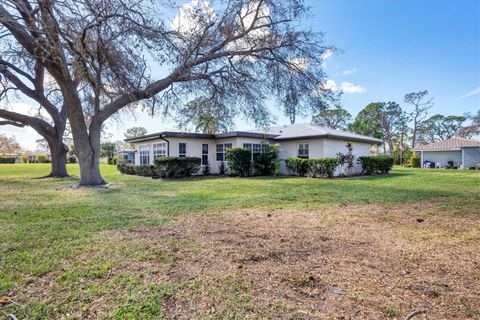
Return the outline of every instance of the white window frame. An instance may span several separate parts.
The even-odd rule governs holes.
[[[154,160],[159,157],[166,157],[167,155],[167,143],[165,142],[156,142],[158,143],[153,143],[153,160]]]
[[[226,157],[227,145],[229,146],[228,149],[232,149],[233,148],[233,144],[231,143],[218,143],[220,144],[216,144],[216,161],[219,162],[226,162]],[[222,160],[218,160],[218,154],[222,154]],[[222,151],[218,151],[218,146],[222,145]]]
[[[146,144],[142,145],[139,145],[138,149],[139,151],[139,159],[140,165],[145,165],[150,164],[150,145]],[[143,157],[145,157],[145,155],[141,153],[146,152],[147,161],[145,164],[142,160]]]
[[[243,148],[251,151],[251,161],[253,162],[255,158],[254,154],[262,154],[263,152],[263,143],[243,143]],[[258,148],[258,150],[254,150],[256,149],[257,146]]]
[[[204,166],[208,165],[209,163],[209,158],[208,160],[209,152],[209,144],[207,143],[203,143],[202,146],[202,152],[201,165]],[[205,155],[207,160],[205,164],[204,161],[203,162]],[[207,146],[206,151],[205,153],[204,146]]]
[[[178,153],[179,157],[186,157],[187,155],[187,143],[183,142],[179,142],[178,147]],[[185,145],[185,152],[183,153],[179,152],[181,151],[180,146],[181,144]]]
[[[297,144],[297,157],[301,158],[305,158],[308,159],[309,157],[309,152],[310,148],[309,147],[309,143],[307,142],[302,142]],[[300,150],[304,150],[308,151],[307,152],[305,156],[305,154],[300,154]],[[303,148],[301,149],[300,148],[300,146],[303,146]],[[306,149],[305,147],[306,145]]]

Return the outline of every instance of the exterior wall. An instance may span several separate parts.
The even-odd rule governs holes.
[[[233,148],[238,147],[243,147],[243,143],[261,143],[265,140],[258,138],[248,138],[236,137],[216,139],[183,138],[179,137],[169,137],[171,138],[149,140],[149,141],[135,143],[135,163],[136,165],[140,164],[140,154],[139,147],[146,145],[149,147],[150,160],[150,164],[154,164],[153,151],[153,144],[158,143],[165,142],[165,140],[169,141],[169,149],[166,154],[172,157],[179,157],[179,143],[186,143],[186,156],[191,157],[202,157],[202,144],[208,144],[208,159],[211,173],[219,173],[219,168],[222,162],[216,160],[216,144],[222,144],[231,143]]]
[[[320,138],[307,139],[286,141],[282,141],[278,144],[280,149],[279,156],[279,160],[284,160],[290,157],[297,157],[297,147],[299,143],[309,143],[309,159],[322,158],[335,158],[338,152],[347,153],[346,145],[348,141],[342,140]],[[370,143],[352,142],[353,152],[357,160],[361,156],[370,156],[370,149],[372,145]],[[290,174],[286,168],[285,161],[280,161],[280,172],[282,175],[286,175]],[[360,173],[362,169],[360,165],[357,164],[355,159],[355,165],[351,173]],[[335,173],[336,175],[340,173],[339,168]]]
[[[202,158],[202,144],[208,144],[209,148],[208,156],[211,173],[219,173],[219,168],[222,162],[216,160],[216,144],[222,144],[231,143],[233,148],[238,147],[243,147],[243,143],[262,143],[266,141],[261,138],[255,138],[237,137],[214,139],[182,138],[180,137],[165,138],[169,141],[168,155],[174,157],[179,156],[179,143],[186,143],[186,156]],[[289,174],[284,161],[288,158],[297,156],[298,144],[305,143],[309,143],[309,158],[313,158],[336,157],[337,152],[347,152],[346,145],[347,141],[321,138],[309,138],[295,140],[281,141],[267,140],[267,142],[278,145],[279,149],[280,170],[280,174],[287,175]],[[140,156],[139,147],[145,145],[149,146],[150,164],[154,164],[153,153],[153,143],[166,142],[160,138],[143,142],[135,143],[135,164],[140,164]],[[353,152],[356,157],[369,155],[371,143],[352,142],[353,148]],[[361,171],[361,167],[357,163],[353,169],[353,173],[357,173]]]
[[[423,161],[431,161],[429,162],[439,163],[442,168],[447,166],[448,162],[449,161],[453,161],[455,163],[462,163],[462,151],[458,150],[451,150],[449,151],[423,151]]]
[[[286,167],[285,160],[288,158],[297,156],[298,148],[298,144],[303,143],[309,143],[309,158],[320,158],[324,157],[324,139],[320,138],[313,138],[311,139],[304,139],[294,140],[280,141],[278,142],[279,152],[278,158],[280,161],[280,165],[279,170],[281,175],[286,175],[291,174]]]
[[[463,169],[467,169],[471,166],[478,164],[480,164],[480,147],[466,147],[462,149],[464,153],[464,163]]]
[[[349,141],[344,140],[330,139],[325,139],[324,148],[324,157],[328,157],[335,158],[337,153],[341,152],[342,153],[347,153],[348,151],[346,145]],[[371,143],[357,142],[351,142],[353,148],[352,152],[355,157],[354,163],[354,167],[352,169],[352,174],[357,174],[361,173],[362,169],[361,165],[357,163],[357,159],[361,156],[369,156],[372,145]],[[340,170],[338,168],[334,174],[340,174]]]
[[[216,158],[216,145],[219,144],[232,144],[232,148],[234,148],[239,147],[238,142],[238,137],[233,137],[229,138],[224,138],[212,140],[214,145],[213,144],[212,159],[210,163],[211,172],[215,174],[220,172],[220,166],[222,161],[217,161]]]

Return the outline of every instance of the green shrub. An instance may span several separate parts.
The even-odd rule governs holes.
[[[118,157],[113,157],[108,159],[108,164],[113,165],[117,165],[118,161]]]
[[[156,175],[155,172],[155,166],[153,165],[136,165],[138,166],[134,166],[134,174],[140,176],[151,177]]]
[[[348,152],[345,154],[341,152],[337,153],[337,158],[338,164],[340,168],[340,175],[343,176],[347,176],[351,175],[352,169],[354,166],[355,155],[353,155],[353,148],[352,144],[349,142],[345,145],[346,147]]]
[[[385,156],[363,156],[358,158],[358,162],[362,167],[362,173],[369,175],[381,173],[388,173],[392,169],[394,161],[393,157]]]
[[[275,174],[278,152],[278,147],[274,145],[265,144],[262,145],[263,149],[261,154],[255,159],[253,165],[255,172],[255,174],[265,176],[273,175]]]
[[[302,177],[306,175],[309,171],[310,167],[310,159],[299,158],[295,157],[292,157],[285,160],[286,166],[289,171],[293,174],[297,174]]]
[[[201,164],[201,159],[196,157],[159,157],[155,159],[156,174],[163,178],[192,176],[191,175],[198,172]]]
[[[415,156],[410,157],[410,166],[414,168],[420,168],[421,166],[420,161],[421,163],[421,160],[419,156],[413,155]]]
[[[203,166],[202,173],[205,177],[206,176],[210,175],[210,166],[208,162],[207,164]]]
[[[247,176],[251,175],[252,163],[251,159],[252,155],[250,150],[242,148],[233,148],[227,150],[226,159],[228,161],[228,165],[230,170],[230,174],[237,176]]]
[[[20,158],[23,164],[24,163],[28,163],[28,161],[29,157],[26,155],[21,155]]]
[[[219,174],[221,175],[225,175],[227,170],[226,167],[225,163],[226,162],[222,161],[219,167]]]
[[[8,163],[10,164],[15,163],[15,157],[0,157],[0,163]]]
[[[46,163],[48,159],[48,157],[46,155],[42,154],[37,154],[36,156],[36,160],[40,163]]]
[[[334,175],[335,171],[339,164],[339,162],[337,158],[320,158],[318,159],[308,159],[309,163],[309,171],[312,175],[314,177],[325,177],[332,178]]]
[[[118,162],[117,165],[117,169],[123,174],[125,174],[151,177],[152,176],[156,176],[156,170],[155,166],[151,165],[135,165],[124,162]]]

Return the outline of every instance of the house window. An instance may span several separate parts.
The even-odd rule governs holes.
[[[262,152],[262,144],[256,144],[248,143],[244,143],[242,147],[251,151],[251,160],[253,161],[257,159],[258,157]]]
[[[154,143],[153,146],[153,158],[155,159],[158,157],[166,157],[167,155],[167,147],[166,142],[161,142],[163,143]]]
[[[232,144],[230,143],[226,143],[228,144],[217,144],[216,147],[216,157],[217,161],[225,161],[226,159],[226,152],[227,150],[232,148]]]
[[[208,165],[208,144],[202,144],[202,165]]]
[[[140,160],[140,164],[142,165],[149,164],[150,162],[150,149],[148,145],[142,145],[144,146],[139,146]]]
[[[179,157],[186,157],[186,143],[179,143]]]
[[[297,156],[300,158],[309,158],[309,144],[307,143],[300,143],[299,145],[298,143]]]

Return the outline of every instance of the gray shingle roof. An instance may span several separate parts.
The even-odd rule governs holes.
[[[324,127],[301,123],[297,124],[280,126],[273,127],[265,133],[272,134],[277,134],[279,135],[273,139],[278,140],[291,140],[303,138],[322,137],[328,138],[349,140],[356,141],[362,141],[372,143],[382,143],[383,141],[374,137],[366,136],[344,131],[336,130]]]
[[[446,140],[432,143],[425,145],[417,146],[411,150],[416,151],[430,151],[451,150],[459,150],[463,147],[471,147],[480,146],[480,141],[458,138],[454,138]]]
[[[213,135],[205,134],[166,131],[128,139],[124,140],[127,142],[137,142],[155,139],[162,137],[209,138],[242,137],[252,137],[265,138],[277,140],[290,140],[310,138],[327,138],[357,141],[379,144],[382,143],[382,140],[371,137],[343,131],[336,130],[328,128],[316,126],[308,124],[292,124],[294,125],[275,126],[263,132],[259,130],[239,131],[235,131],[217,134]]]

